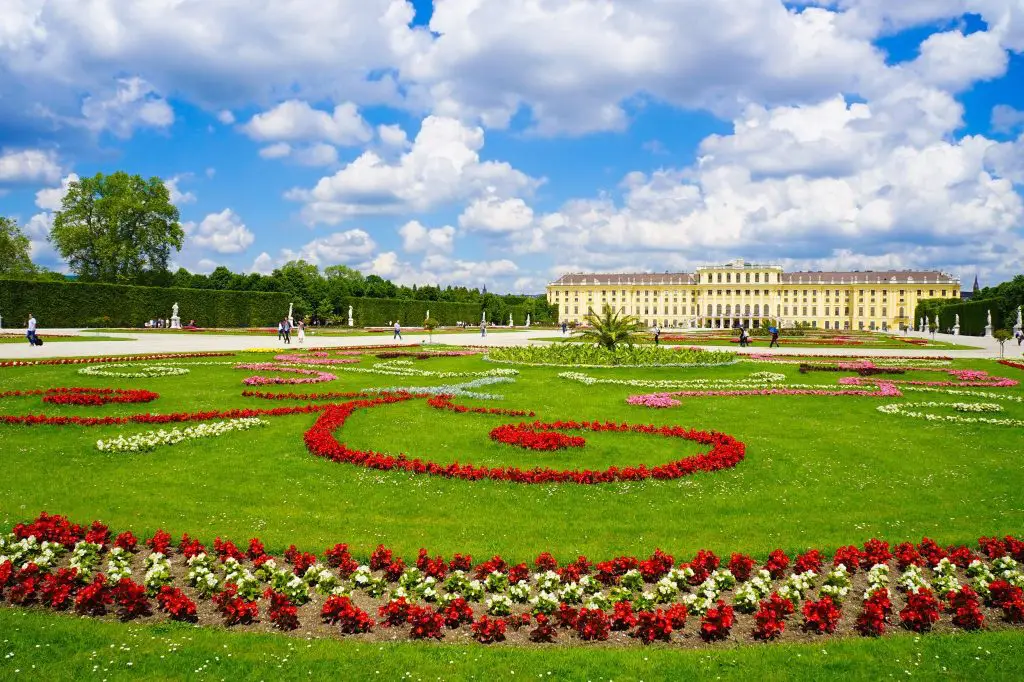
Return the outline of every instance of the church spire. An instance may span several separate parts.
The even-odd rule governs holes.
[[[973,289],[973,293],[976,294],[980,292],[980,288],[977,273],[974,280]]]

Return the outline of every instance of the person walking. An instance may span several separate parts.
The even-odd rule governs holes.
[[[1024,342],[1024,329],[1018,329],[1016,333],[1017,341],[1019,348]]]
[[[661,330],[659,326],[655,325],[654,332],[654,341],[656,346],[660,344],[660,338]]]
[[[768,348],[775,347],[779,347],[779,343],[778,341],[779,335],[779,331],[777,327],[770,327],[769,332],[771,335],[771,340]]]
[[[393,340],[395,339],[402,340],[401,329],[400,323],[396,320],[394,324],[394,329]]]
[[[286,318],[283,322],[283,330],[284,340],[285,344],[290,344],[291,322]]]
[[[284,336],[284,321],[282,318],[278,325],[278,339],[279,341],[283,340]]]
[[[746,347],[747,343],[747,337],[745,328],[741,326],[739,329],[739,347]]]
[[[563,321],[561,325],[562,334],[565,335],[567,332],[567,322]]]
[[[298,340],[299,344],[303,344],[305,337],[305,324],[302,320],[298,324]]]
[[[32,346],[38,345],[37,343],[36,336],[37,322],[30,311],[27,326],[27,330],[26,335],[28,343]]]
[[[480,328],[481,330],[481,337],[486,337],[486,322],[481,322]]]

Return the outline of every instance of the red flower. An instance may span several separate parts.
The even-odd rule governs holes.
[[[297,628],[299,624],[296,607],[285,594],[268,589],[265,594],[270,599],[269,616],[272,623],[281,630],[289,631]]]
[[[536,431],[524,423],[518,425],[505,425],[497,427],[490,432],[490,438],[498,442],[534,450],[551,451],[575,447],[583,447],[586,443],[584,438],[566,435],[552,431],[543,430],[538,423]]]
[[[826,596],[818,601],[807,601],[801,610],[804,616],[803,629],[820,634],[834,633],[842,614],[840,605],[835,603],[830,596]]]
[[[427,639],[431,638],[441,640],[444,636],[443,627],[445,623],[444,616],[428,607],[414,606],[409,609],[407,619],[411,627],[410,634],[411,639]]]
[[[587,641],[603,641],[608,639],[610,628],[609,620],[606,614],[602,611],[595,609],[588,609],[584,608],[579,611],[575,624],[575,629],[582,640]]]
[[[637,625],[637,618],[633,611],[631,602],[627,601],[616,602],[610,624],[611,630],[618,631],[628,630]]]
[[[78,570],[74,569],[61,568],[56,573],[43,576],[39,588],[40,595],[42,603],[56,610],[66,609],[71,603],[78,586],[77,581]],[[0,567],[0,578],[3,578],[3,567]],[[0,588],[7,581],[0,579]],[[9,561],[4,564],[9,567]]]
[[[649,644],[656,640],[668,642],[673,629],[672,620],[659,608],[654,613],[645,611],[637,613],[636,630],[631,634],[645,644]]]
[[[901,622],[906,628],[916,632],[925,632],[931,629],[932,625],[939,620],[939,605],[931,591],[926,588],[920,588],[918,592],[907,594],[907,604],[899,615]]]
[[[531,641],[541,643],[549,643],[554,641],[557,637],[557,632],[550,622],[549,618],[543,614],[537,614],[535,618],[536,623],[536,627],[530,631],[529,636]]]
[[[486,644],[497,642],[504,641],[506,629],[506,621],[501,618],[492,619],[485,615],[472,624],[471,628],[477,641]]]
[[[233,583],[227,583],[223,591],[212,597],[218,612],[222,614],[226,625],[247,624],[259,621],[259,606],[257,602],[250,602],[245,600],[237,595],[237,586]]]
[[[702,619],[700,630],[700,636],[706,642],[722,640],[727,638],[735,621],[733,608],[720,599],[714,607],[708,610]]]
[[[142,616],[147,616],[151,614],[151,609],[145,585],[137,583],[126,577],[120,579],[112,590],[113,601],[118,605],[117,612],[119,617],[125,621]]]
[[[887,564],[892,557],[889,547],[889,543],[873,538],[864,543],[864,550],[861,556],[861,564],[864,569],[868,569],[877,564]]]
[[[728,568],[738,582],[744,582],[748,580],[756,563],[750,556],[739,553],[733,553],[728,564]]]
[[[401,625],[407,623],[411,606],[405,597],[398,597],[379,607],[378,612],[379,618],[384,619],[379,623],[384,627],[388,627]]]
[[[161,610],[167,612],[173,620],[184,621],[191,622],[197,620],[196,611],[196,604],[179,589],[164,585],[161,587],[157,597],[158,605]]]
[[[457,597],[446,606],[442,610],[446,626],[453,629],[457,628],[463,624],[473,622],[473,611],[467,602],[463,597]]]
[[[113,602],[113,593],[106,585],[106,577],[101,573],[97,573],[92,582],[79,590],[75,597],[75,608],[80,614],[96,616],[105,615],[107,606]]]
[[[952,621],[955,626],[967,630],[976,630],[984,626],[984,615],[980,612],[978,595],[971,587],[965,585],[959,591],[951,592],[948,597],[949,605],[954,614]]]
[[[833,560],[833,566],[836,567],[843,564],[851,575],[856,573],[862,561],[862,553],[856,546],[852,545],[841,547],[837,550]]]
[[[134,534],[130,531],[124,531],[115,538],[114,545],[128,552],[134,553],[137,548],[138,541]]]
[[[191,538],[186,532],[182,537],[179,543],[179,550],[186,559],[189,559],[206,552],[205,547],[196,539]]]
[[[824,558],[818,549],[812,549],[796,557],[794,568],[794,573],[804,573],[808,571],[813,571],[816,573],[821,573]]]
[[[778,579],[782,577],[789,565],[790,559],[781,549],[775,549],[769,555],[764,568],[768,571],[773,579]]]
[[[168,556],[171,552],[171,535],[159,528],[153,536],[145,541],[145,545],[149,547],[154,552],[158,552]]]

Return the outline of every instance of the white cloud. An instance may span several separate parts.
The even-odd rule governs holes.
[[[992,129],[999,133],[1010,133],[1019,128],[1024,127],[1024,110],[1019,110],[1007,105],[1000,104],[993,107],[991,118]]]
[[[456,200],[488,193],[505,196],[529,192],[540,183],[503,162],[481,161],[479,151],[485,142],[482,128],[465,126],[457,120],[432,116],[425,118],[411,149],[392,164],[372,151],[367,151],[333,175],[322,178],[311,190],[293,189],[286,194],[287,198],[305,203],[303,214],[307,222],[335,224],[353,216],[417,211],[422,212]]]
[[[463,229],[487,233],[506,233],[522,231],[532,225],[534,215],[532,210],[521,198],[502,199],[495,197],[488,197],[475,200],[467,206],[459,218],[459,224]]]
[[[137,128],[167,128],[174,123],[174,112],[170,105],[159,94],[151,84],[139,77],[117,79],[117,86],[112,92],[106,91],[103,96],[89,95],[82,101],[81,118],[54,116],[54,120],[60,123],[83,127],[96,133],[108,132],[122,139],[130,137]]]
[[[292,155],[296,162],[302,165],[309,166],[330,166],[338,163],[338,156],[337,149],[332,145],[321,143],[317,143],[308,147],[297,150]]]
[[[261,252],[255,259],[249,271],[264,275],[268,275],[272,273],[275,267],[273,258],[266,252]]]
[[[254,243],[255,235],[248,229],[239,216],[230,209],[226,208],[222,212],[209,214],[197,225],[191,222],[183,224],[183,228],[187,233],[192,244],[203,249],[209,249],[217,253],[226,254],[241,253]]]
[[[319,266],[327,266],[337,264],[350,264],[360,259],[367,258],[376,248],[376,243],[366,231],[358,229],[353,229],[345,231],[333,233],[327,236],[313,240],[303,246],[297,251],[286,249],[282,250],[280,259],[281,263],[291,260],[302,259]]]
[[[230,125],[235,123],[236,119],[233,113],[229,110],[224,109],[217,113],[217,118],[219,122],[225,125]]]
[[[331,113],[314,109],[306,101],[288,100],[265,112],[256,115],[241,128],[253,139],[263,141],[320,141],[345,146],[368,142],[372,137],[372,131],[360,114],[355,104],[345,103],[337,105]]]
[[[378,254],[370,260],[360,265],[358,269],[367,274],[374,274],[402,285],[441,283],[454,285],[477,286],[485,284],[493,289],[506,288],[519,271],[517,264],[508,259],[502,259],[487,261],[475,261],[456,259],[440,254],[428,254],[418,266],[401,260],[395,252],[389,251]]]
[[[171,204],[184,204],[196,202],[196,196],[193,192],[189,191],[182,192],[178,186],[181,181],[191,178],[191,173],[180,174],[175,175],[165,181],[165,185],[169,192]]]
[[[36,206],[48,211],[57,211],[61,209],[62,203],[65,196],[71,183],[76,182],[80,179],[76,173],[71,173],[62,179],[59,187],[42,189],[37,192],[35,202]]]
[[[408,148],[409,142],[406,132],[398,125],[379,125],[377,130],[381,143],[387,147],[402,149]]]
[[[923,82],[952,91],[963,90],[979,80],[988,80],[1005,74],[1008,62],[1008,56],[997,35],[986,31],[978,31],[965,36],[960,30],[931,34],[920,46],[920,56],[908,67],[920,76]]]
[[[280,142],[261,148],[258,154],[263,158],[270,159],[283,158],[289,156],[292,152],[292,148],[288,143]]]
[[[47,182],[55,182],[61,178],[61,167],[53,150],[25,149],[18,150],[10,149],[3,149],[0,153],[0,183],[14,183],[38,181]]]
[[[403,240],[403,249],[407,252],[439,252],[450,253],[453,249],[454,244],[455,228],[451,226],[445,226],[433,229],[428,229],[417,221],[413,220],[400,227],[398,231]]]

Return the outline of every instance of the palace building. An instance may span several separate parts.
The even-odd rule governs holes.
[[[639,319],[648,326],[700,328],[758,327],[770,320],[782,327],[805,326],[822,329],[847,330],[896,330],[905,326],[914,327],[918,324],[912,319],[917,301],[929,298],[960,298],[960,280],[940,271],[784,272],[781,266],[753,264],[738,260],[726,265],[698,267],[695,273],[635,274],[567,274],[547,286],[547,301],[558,308],[560,321],[581,323],[589,311],[600,313],[607,306]]]

